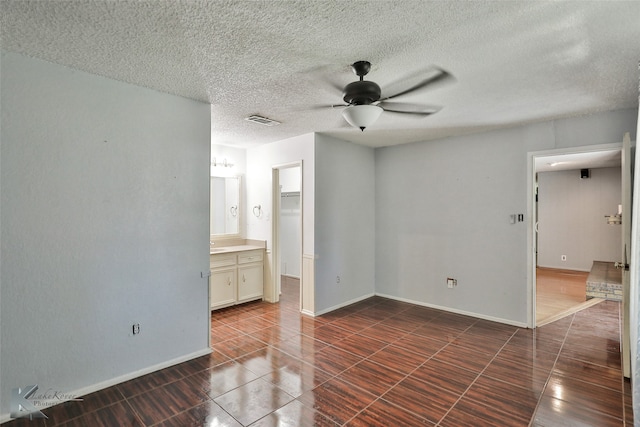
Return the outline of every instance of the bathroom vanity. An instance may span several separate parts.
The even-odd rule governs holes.
[[[212,176],[210,190],[210,215],[210,261],[209,302],[211,310],[217,309],[254,300],[262,299],[264,294],[264,268],[266,241],[245,239],[241,237],[242,199],[241,179],[239,176],[227,177]]]
[[[246,244],[211,248],[210,257],[210,268],[211,274],[209,282],[210,308],[212,310],[263,298],[264,292],[264,247]]]

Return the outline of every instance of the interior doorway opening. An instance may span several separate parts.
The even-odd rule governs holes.
[[[530,211],[531,219],[529,234],[531,252],[529,273],[530,297],[529,327],[538,327],[599,302],[586,295],[587,278],[594,261],[613,259],[619,256],[621,229],[607,224],[604,214],[615,214],[621,201],[621,143],[598,146],[530,153]],[[608,249],[590,248],[594,244],[576,241],[578,230],[584,235],[580,238],[602,239],[601,233],[607,234]],[[598,198],[607,191],[601,187],[606,185],[614,195],[607,194],[610,203],[598,203]],[[600,234],[594,236],[595,227]]]
[[[301,310],[301,291],[303,277],[302,272],[302,211],[303,200],[302,185],[302,162],[289,163],[291,164],[281,165],[273,168],[273,204],[274,208],[273,217],[273,276],[274,298],[277,302],[282,298],[290,299],[294,297],[298,299],[298,306]]]

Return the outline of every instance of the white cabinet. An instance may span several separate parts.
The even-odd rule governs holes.
[[[211,271],[210,282],[210,307],[213,309],[235,304],[237,298],[236,295],[237,288],[236,271],[236,267],[231,268],[224,268],[213,270]]]
[[[209,283],[210,289],[210,308],[215,309],[263,298],[263,250],[250,250],[232,253],[210,255],[210,262],[211,274]]]
[[[238,266],[238,285],[237,289],[238,293],[237,298],[239,302],[247,301],[258,298],[262,298],[263,294],[263,270],[262,263],[258,264],[244,265]]]

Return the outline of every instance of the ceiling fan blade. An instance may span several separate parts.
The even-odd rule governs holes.
[[[434,112],[418,112],[398,111],[394,110],[384,109],[384,112],[387,113],[402,114],[406,116],[406,117],[423,118],[436,113]]]
[[[442,107],[427,105],[420,104],[404,103],[392,102],[381,101],[377,105],[387,112],[397,113],[408,114],[414,115],[418,117],[425,117],[432,114],[437,113]]]
[[[421,77],[425,74],[423,70],[421,72],[408,77],[402,80],[402,82],[407,81],[414,81],[419,78],[419,80],[408,88],[398,90],[390,95],[383,94],[381,101],[383,101],[398,97],[423,88],[432,85],[455,81],[455,79],[451,74],[444,70],[439,68],[434,68],[435,72],[427,73],[427,77]],[[400,82],[390,85],[393,86],[399,86]],[[388,93],[388,90],[384,91]]]
[[[328,66],[317,66],[300,73],[312,78],[312,80],[322,82],[322,85],[330,87],[338,93],[342,93],[344,85],[330,77],[329,76],[334,74],[335,70]]]
[[[340,84],[327,78],[323,78],[324,83],[329,86],[333,89],[338,93],[342,93],[344,88],[344,85],[340,85]]]
[[[349,106],[346,104],[322,104],[320,105],[316,105],[311,107],[311,109],[316,110],[320,110],[336,108],[343,108]]]

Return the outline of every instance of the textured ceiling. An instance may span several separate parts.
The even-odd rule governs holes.
[[[527,1],[196,1],[48,1],[0,0],[1,48],[115,79],[210,103],[212,107],[212,142],[244,148],[311,132],[323,132],[369,146],[383,146],[463,134],[574,115],[638,106],[638,64],[640,53],[640,1],[531,2]],[[374,65],[368,77],[384,87],[435,64],[454,74],[456,82],[403,97],[403,101],[443,106],[439,113],[420,120],[387,113],[364,132],[346,126],[338,109],[316,109],[316,105],[341,103],[341,94],[336,88],[356,79],[348,65],[357,60],[369,60]],[[268,127],[242,120],[250,114],[259,114],[281,122],[280,126]]]

